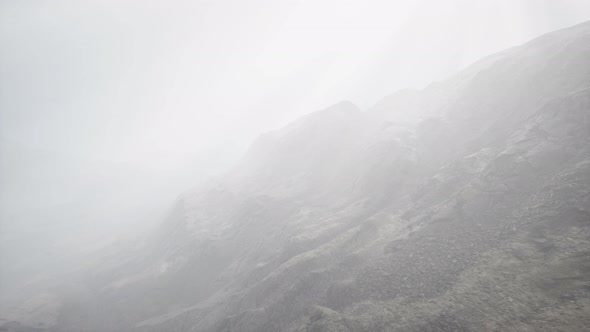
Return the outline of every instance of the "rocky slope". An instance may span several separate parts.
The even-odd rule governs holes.
[[[53,290],[61,298],[53,331],[556,331],[590,331],[590,22],[543,36],[524,45],[484,59],[453,78],[419,91],[403,91],[387,97],[365,113],[347,101],[311,114],[281,130],[263,135],[251,148],[240,164],[224,177],[182,197],[158,230],[141,246],[124,254],[116,252],[102,259],[102,265]]]

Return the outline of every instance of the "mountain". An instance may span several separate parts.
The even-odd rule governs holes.
[[[282,129],[262,135],[230,172],[181,197],[157,230],[133,249],[105,253],[100,263],[52,288],[52,326],[44,328],[55,331],[502,331],[582,331],[590,327],[590,22],[539,37],[531,42],[481,60],[454,77],[421,90],[405,90],[390,95],[365,112],[346,101],[308,115]]]

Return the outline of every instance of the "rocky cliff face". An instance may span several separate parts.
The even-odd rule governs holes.
[[[62,300],[56,331],[463,331],[581,331],[590,327],[590,68],[590,22],[547,35],[477,63],[455,77],[420,91],[406,91],[391,95],[365,113],[347,101],[308,115],[284,129],[261,136],[234,171],[198,190],[184,195],[156,233],[141,247],[123,257],[120,253],[66,288],[61,287]]]

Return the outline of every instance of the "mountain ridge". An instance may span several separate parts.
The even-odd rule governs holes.
[[[476,63],[454,77],[421,90],[398,92],[363,112],[347,101],[301,118],[286,128],[261,136],[232,171],[200,189],[182,196],[168,218],[141,249],[97,272],[90,270],[76,281],[87,295],[66,297],[60,310],[57,331],[75,331],[82,326],[91,331],[344,331],[476,331],[486,330],[559,331],[582,330],[590,326],[590,230],[590,42],[590,22],[546,35]],[[395,122],[397,114],[409,113],[405,119]]]

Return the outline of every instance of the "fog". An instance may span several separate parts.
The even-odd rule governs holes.
[[[543,33],[572,25],[587,18],[590,6],[587,1],[318,1],[125,1],[3,1],[0,37],[2,42],[1,125],[3,139],[26,146],[102,161],[130,164],[134,167],[168,172],[192,163],[212,150],[235,156],[261,133],[281,126],[299,116],[343,100],[350,100],[366,109],[385,95],[402,88],[420,87],[444,78],[484,56],[524,42]]]
[[[396,90],[424,87],[447,78],[484,56],[521,44],[539,35],[590,19],[590,2],[585,0],[506,0],[290,1],[158,1],[154,0],[4,1],[0,3],[0,207],[1,292],[14,283],[69,266],[81,256],[119,240],[147,232],[160,223],[181,194],[232,168],[259,135],[282,127],[301,116],[347,99],[365,111]]]

